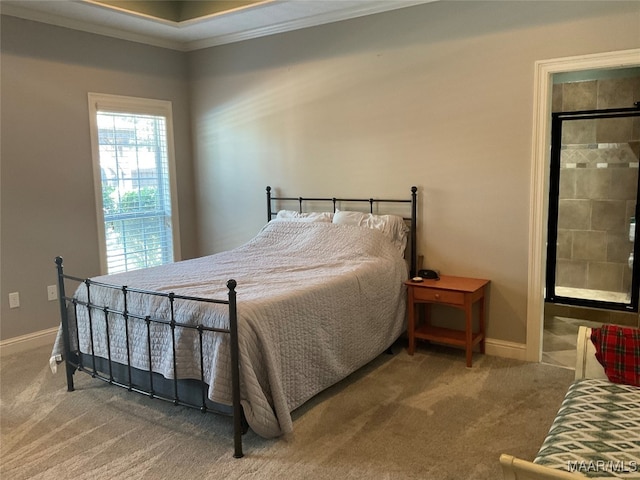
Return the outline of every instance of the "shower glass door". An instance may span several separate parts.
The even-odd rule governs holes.
[[[640,140],[640,108],[627,108],[592,111],[561,112],[553,114],[552,123],[551,167],[547,255],[546,302],[637,312],[640,275],[640,242],[637,223],[638,211]]]

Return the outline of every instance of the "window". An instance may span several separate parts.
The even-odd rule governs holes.
[[[170,263],[179,257],[177,217],[176,211],[171,108],[171,102],[89,93],[89,103],[92,145],[102,272],[111,274]]]

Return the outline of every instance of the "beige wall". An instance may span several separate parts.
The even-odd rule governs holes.
[[[499,341],[525,343],[526,335],[531,158],[534,81],[534,63],[540,60],[640,47],[640,4],[636,2],[455,2],[437,3],[190,53],[200,254],[226,249],[251,237],[264,222],[264,186],[270,185],[287,195],[350,195],[406,196],[411,185],[419,186],[420,254],[425,255],[426,265],[447,274],[491,278],[488,336]]]
[[[427,265],[448,274],[491,278],[488,336],[500,341],[525,342],[528,232],[534,67],[537,60],[640,47],[640,4],[636,2],[474,2],[440,2],[185,54],[10,18],[2,18],[2,117],[1,334],[2,340],[57,325],[57,305],[46,300],[46,286],[55,282],[53,257],[62,253],[69,271],[83,276],[99,273],[86,98],[87,91],[167,99],[173,101],[183,257],[202,255],[233,247],[253,236],[265,221],[264,187],[269,184],[286,194],[406,196],[411,185],[419,186],[420,248]],[[8,310],[8,292],[20,291],[22,308]],[[191,138],[195,162],[191,163]]]
[[[46,285],[56,284],[54,257],[62,254],[69,272],[83,276],[99,274],[96,213],[89,131],[87,93],[93,92],[163,99],[173,101],[182,251],[184,257],[195,257],[193,182],[186,56],[182,53],[2,16],[1,33],[1,207],[1,338],[6,339],[54,327],[59,323],[58,303],[47,301]],[[21,308],[9,309],[8,292],[20,292]]]

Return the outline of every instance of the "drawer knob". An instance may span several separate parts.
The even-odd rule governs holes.
[[[435,296],[436,299],[440,299],[440,294],[438,293],[436,293]]]

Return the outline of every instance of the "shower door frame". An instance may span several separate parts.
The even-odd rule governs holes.
[[[546,267],[545,302],[585,307],[631,312],[638,312],[639,303],[640,271],[640,222],[635,221],[635,233],[633,245],[633,261],[630,298],[629,302],[619,302],[580,298],[557,295],[555,291],[557,254],[558,224],[560,184],[560,174],[562,125],[564,121],[632,117],[640,117],[640,102],[637,102],[635,107],[565,112],[558,112],[552,113],[549,193],[548,218],[548,232]],[[635,218],[640,220],[640,174],[637,181],[636,194]]]

